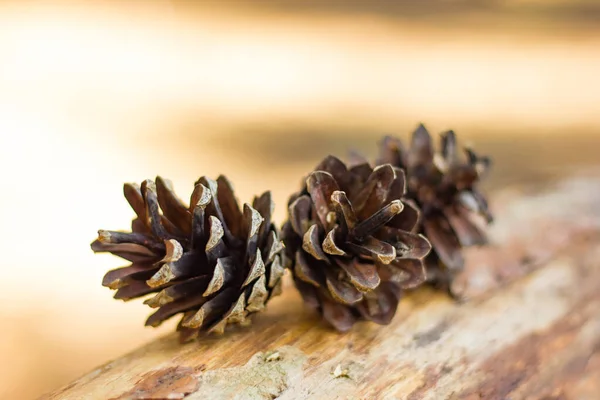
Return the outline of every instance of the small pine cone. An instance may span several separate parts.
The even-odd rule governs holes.
[[[147,180],[140,185],[124,184],[124,195],[137,215],[132,224],[132,232],[99,231],[99,238],[90,245],[95,252],[109,252],[131,262],[131,265],[109,271],[104,277],[103,285],[116,290],[115,298],[125,300],[152,294],[144,303],[158,310],[147,319],[146,325],[157,326],[167,319],[179,313],[184,313],[177,329],[183,342],[195,338],[202,331],[222,333],[228,323],[249,324],[248,314],[262,310],[269,299],[280,293],[283,270],[280,257],[283,245],[271,220],[273,208],[270,191],[254,199],[252,206],[245,204],[241,213],[231,185],[222,175],[216,181],[203,177],[195,185],[189,208],[175,195],[169,181],[157,177],[155,182]]]
[[[434,250],[426,259],[428,280],[448,289],[454,275],[464,268],[464,259],[461,251],[462,247],[486,244],[487,240],[483,226],[493,220],[486,199],[477,189],[478,182],[488,171],[491,163],[489,157],[481,157],[468,148],[464,148],[466,156],[463,160],[459,155],[455,134],[452,130],[441,134],[440,153],[434,153],[431,135],[424,126],[420,125],[413,134],[409,150],[398,138],[386,137],[382,140],[377,164],[390,164],[406,170],[408,183],[407,198],[411,199],[421,208],[422,214],[419,229],[431,242]]]
[[[350,168],[337,158],[328,156],[308,177],[302,191],[292,196],[289,202],[289,220],[284,224],[282,235],[286,248],[286,266],[291,269],[295,284],[307,304],[321,312],[324,319],[340,331],[347,331],[359,318],[382,324],[388,324],[394,315],[403,289],[417,286],[425,281],[425,271],[422,260],[431,251],[431,245],[423,236],[411,233],[419,218],[419,211],[412,203],[400,200],[405,193],[405,176],[403,171],[388,164],[373,169],[365,162]]]

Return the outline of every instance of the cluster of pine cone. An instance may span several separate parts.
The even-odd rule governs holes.
[[[96,252],[109,252],[131,262],[129,266],[108,271],[102,284],[116,291],[115,298],[125,300],[150,295],[144,303],[157,310],[147,319],[146,325],[156,326],[176,314],[183,314],[178,326],[182,342],[194,338],[201,332],[223,332],[227,324],[248,324],[250,314],[262,310],[270,299],[281,292],[281,279],[286,268],[307,305],[317,310],[327,322],[340,331],[347,331],[358,320],[367,320],[386,325],[393,318],[403,291],[428,282],[448,289],[454,277],[463,267],[462,247],[487,243],[484,228],[492,219],[486,200],[475,186],[490,168],[490,160],[466,148],[462,157],[453,131],[442,133],[438,152],[434,148],[431,135],[422,124],[413,134],[408,148],[398,138],[386,137],[380,143],[379,155],[373,165],[361,156],[353,155],[349,165],[332,156],[326,157],[306,178],[300,191],[291,196],[288,203],[288,218],[279,232],[271,217],[274,207],[269,191],[240,208],[229,181],[222,175],[216,181],[203,176],[196,182],[188,206],[176,196],[169,181],[158,177],[138,185],[124,184],[124,195],[136,214],[130,232],[100,231],[91,248]]]

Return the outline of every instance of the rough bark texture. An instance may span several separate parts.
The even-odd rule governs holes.
[[[515,191],[498,195],[494,204],[497,222],[491,231],[492,247],[469,251],[465,273],[455,283],[465,302],[456,302],[430,289],[420,289],[404,298],[391,325],[381,327],[360,322],[349,333],[339,334],[319,323],[318,317],[304,310],[300,298],[291,287],[249,328],[239,328],[221,337],[204,339],[187,345],[179,345],[175,335],[168,336],[105,365],[45,397],[49,399],[306,399],[311,398],[328,399],[597,399],[600,392],[600,179],[597,175],[572,179],[543,193],[529,194]]]

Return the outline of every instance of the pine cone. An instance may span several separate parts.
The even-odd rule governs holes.
[[[203,177],[196,182],[189,208],[175,195],[169,181],[157,177],[155,183],[148,179],[140,185],[124,184],[124,195],[137,215],[132,224],[132,232],[99,231],[99,238],[90,245],[95,252],[109,252],[131,262],[130,266],[109,271],[104,277],[103,285],[116,290],[115,298],[125,300],[152,294],[144,303],[158,310],[147,319],[146,325],[157,326],[177,313],[184,313],[178,328],[182,342],[195,337],[202,331],[222,333],[228,323],[248,324],[247,315],[262,310],[269,299],[280,293],[283,270],[279,254],[284,247],[271,220],[273,208],[270,191],[254,199],[252,206],[245,204],[241,213],[231,185],[223,175],[216,181]]]
[[[405,191],[405,176],[403,171],[388,164],[373,169],[366,162],[348,169],[344,163],[335,157],[329,156],[308,177],[302,191],[291,197],[289,203],[289,220],[283,225],[282,236],[286,246],[286,265],[291,269],[296,286],[307,304],[319,310],[326,321],[341,331],[347,331],[358,319],[365,319],[381,324],[388,324],[394,315],[403,289],[417,286],[425,280],[425,272],[422,260],[430,251],[431,245],[423,236],[411,233],[419,218],[419,210],[410,202],[400,201]]]
[[[431,135],[424,126],[420,125],[413,134],[410,147],[408,150],[398,138],[386,137],[382,140],[377,164],[391,164],[406,171],[408,182],[407,198],[413,200],[420,208],[423,214],[418,229],[431,241],[434,251],[426,258],[426,263],[429,280],[448,288],[455,274],[464,268],[464,260],[461,250],[463,246],[481,245],[488,242],[482,226],[493,221],[486,199],[477,189],[478,182],[488,171],[491,163],[489,157],[480,157],[469,148],[465,148],[466,159],[459,157],[455,133],[451,131],[443,133],[440,140],[441,153],[434,153]]]

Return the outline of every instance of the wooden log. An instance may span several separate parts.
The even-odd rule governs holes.
[[[486,248],[468,250],[466,271],[456,282],[456,289],[466,301],[458,302],[428,287],[407,294],[390,326],[359,323],[349,333],[339,334],[320,323],[318,317],[305,310],[299,297],[287,281],[286,293],[273,302],[267,312],[255,317],[252,327],[235,329],[221,337],[208,337],[187,345],[179,345],[175,334],[169,335],[105,365],[45,397],[51,399],[336,399],[597,399],[600,392],[600,180],[597,175],[573,178],[543,193],[529,194],[514,191],[498,195],[494,204],[498,223],[490,230],[493,244]]]

